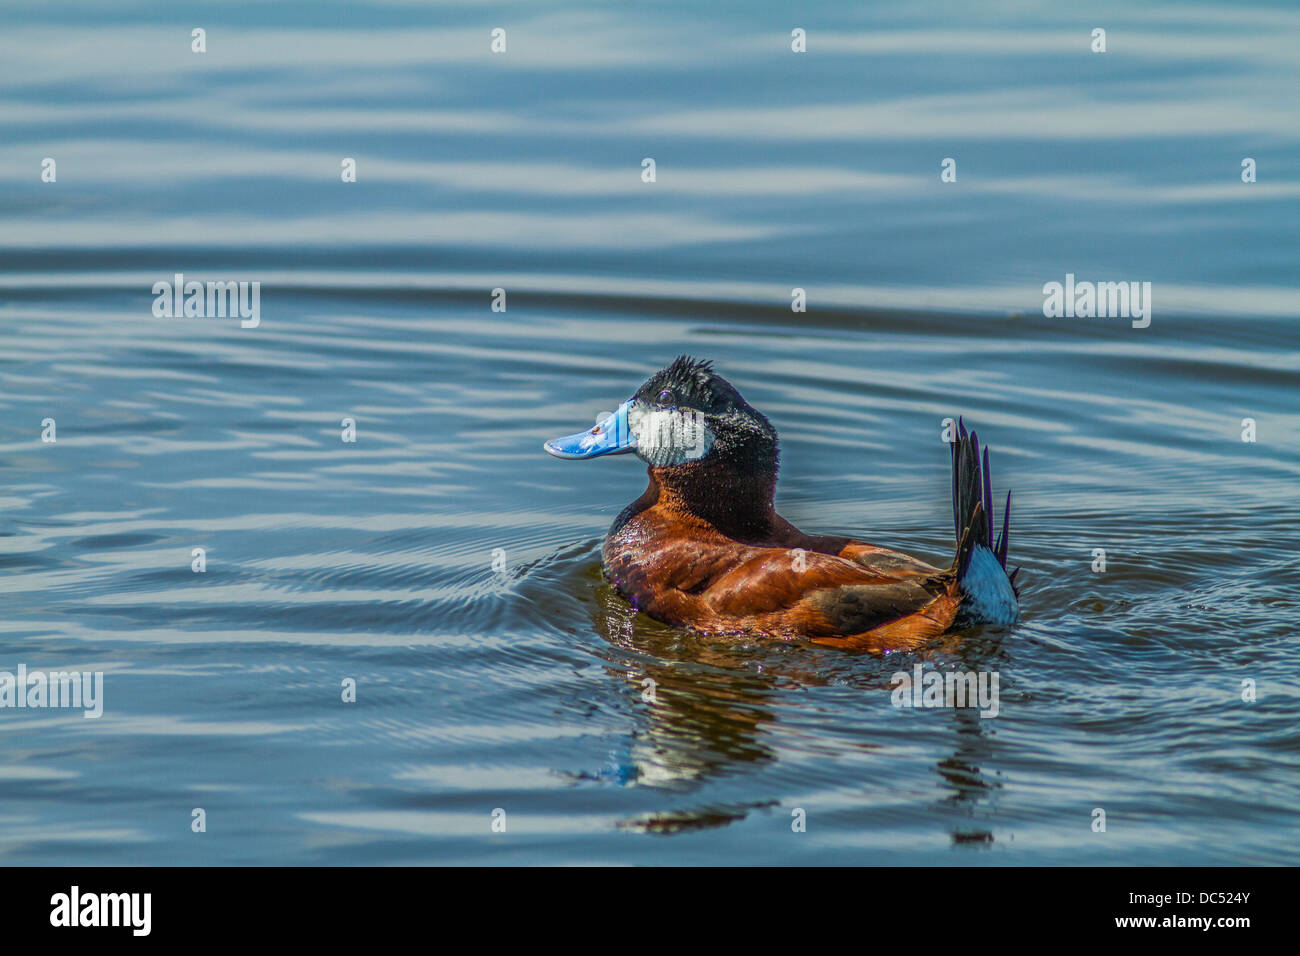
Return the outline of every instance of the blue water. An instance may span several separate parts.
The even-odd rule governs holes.
[[[1298,863],[1300,692],[1295,661],[1300,539],[1300,10],[1276,6],[1008,4],[466,4],[412,3],[6,4],[0,28],[0,669],[103,671],[105,713],[0,708],[0,861],[10,864],[769,863]],[[561,463],[541,453],[542,440],[589,425],[680,351],[708,357],[783,434],[780,511],[805,530],[849,534],[947,564],[953,547],[943,418],[963,414],[991,447],[994,490],[1015,489],[1010,560],[1022,570],[1023,622],[1010,631],[972,630],[923,653],[880,658],[802,645],[708,641],[634,615],[600,578],[603,531],[646,480],[633,458]],[[915,665],[1000,673],[1000,715],[892,707],[888,679]],[[153,283],[185,278],[261,282],[261,323],[154,317]],[[1152,282],[1152,320],[1044,318],[1043,283],[1079,280]],[[790,52],[793,28],[807,30],[807,53]],[[506,53],[489,52],[494,27],[507,30]],[[808,312],[791,312],[792,288],[806,290]],[[1107,53],[1089,50],[1095,27],[1107,30]]]

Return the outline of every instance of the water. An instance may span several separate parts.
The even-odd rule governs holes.
[[[911,5],[697,5],[219,4],[176,12],[160,4],[8,4],[0,37],[0,589],[0,668],[104,671],[104,717],[54,710],[0,710],[0,859],[6,863],[1296,863],[1300,756],[1295,649],[1300,462],[1297,241],[1300,216],[1299,14],[1285,4],[1222,11],[1208,5],[946,7],[923,14]],[[1024,621],[1010,632],[970,631],[925,654],[876,658],[805,646],[713,643],[634,616],[600,579],[603,530],[645,482],[632,458],[569,463],[546,458],[540,442],[593,421],[679,351],[709,357],[784,436],[779,509],[804,530],[853,534],[946,564],[952,548],[943,417],[963,414],[991,447],[995,491],[1015,489],[1011,559],[1022,568]],[[918,663],[1000,673],[1000,716],[891,707],[889,676]],[[261,282],[261,324],[153,317],[151,285],[174,275]],[[1153,283],[1154,321],[1042,318],[1042,285],[1065,277]],[[507,54],[487,53],[494,26],[508,29]],[[792,27],[808,29],[808,54],[789,52]],[[1087,50],[1094,26],[1108,29],[1108,53]],[[358,183],[339,182],[342,157],[357,159]],[[193,26],[207,29],[207,53],[189,52]],[[794,286],[807,289],[809,312],[790,313]],[[939,182],[942,158],[957,159],[957,183]],[[1242,158],[1257,160],[1258,182],[1240,182]],[[489,310],[494,287],[508,290],[508,312]],[[42,158],[57,160],[57,182],[40,182]],[[644,157],[656,158],[657,183],[640,181]]]

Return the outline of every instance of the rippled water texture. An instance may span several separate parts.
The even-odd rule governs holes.
[[[1299,507],[1300,14],[1288,6],[863,5],[440,4],[121,4],[8,4],[0,19],[0,668],[104,671],[104,714],[0,708],[0,863],[1296,863],[1300,757],[1296,647]],[[992,449],[994,492],[1015,489],[1011,560],[1022,567],[1024,619],[1014,630],[968,630],[925,654],[878,657],[803,646],[715,643],[636,617],[600,578],[603,531],[646,480],[634,458],[562,463],[542,454],[541,441],[588,425],[681,351],[707,357],[782,431],[781,512],[806,530],[852,534],[946,564],[953,549],[944,417],[964,415]],[[892,707],[889,676],[917,664],[1000,674],[1000,715]],[[1066,277],[1153,283],[1154,321],[1042,318],[1043,284]],[[261,281],[261,324],[153,316],[153,282],[186,279]],[[507,29],[507,53],[489,53],[491,28]],[[808,30],[808,53],[790,53],[792,28]],[[808,313],[790,312],[791,288],[807,289]],[[190,52],[191,28],[206,28],[207,53]],[[340,182],[342,158],[357,160],[358,182]],[[957,182],[939,181],[944,157],[957,159]],[[1258,182],[1241,182],[1242,158],[1257,161]],[[1109,51],[1088,50],[1100,25]]]

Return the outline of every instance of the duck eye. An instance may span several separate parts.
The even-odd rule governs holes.
[[[660,392],[657,400],[660,405],[671,405],[675,404],[675,400],[673,392],[669,390],[664,390]]]

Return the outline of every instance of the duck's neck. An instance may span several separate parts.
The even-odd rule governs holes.
[[[719,462],[706,459],[684,465],[647,468],[650,483],[645,496],[658,506],[706,522],[727,536],[739,540],[761,540],[770,533],[777,519],[773,503],[777,475],[775,464],[770,467],[746,465],[741,468],[730,462]]]

